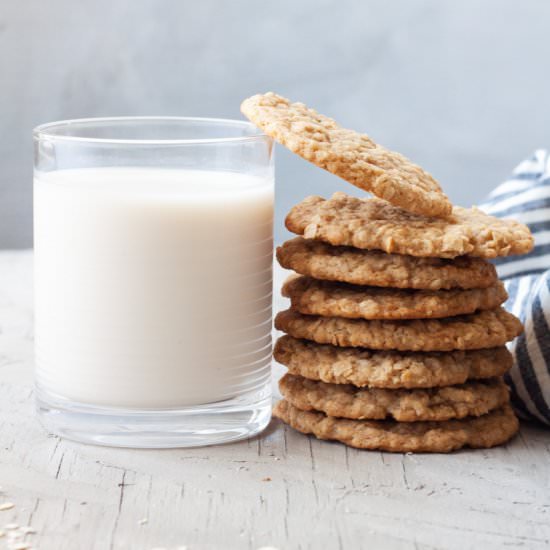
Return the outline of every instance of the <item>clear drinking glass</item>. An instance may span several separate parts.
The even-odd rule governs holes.
[[[272,141],[249,123],[229,120],[168,117],[143,117],[75,120],[42,125],[34,130],[35,158],[34,198],[36,398],[39,417],[48,430],[71,439],[100,444],[133,447],[183,447],[220,443],[255,435],[269,423],[271,412],[272,231],[274,182]]]

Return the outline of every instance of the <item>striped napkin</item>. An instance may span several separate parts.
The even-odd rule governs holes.
[[[488,213],[498,217],[512,218],[528,225],[535,238],[535,249],[527,255],[502,258],[495,261],[500,278],[504,280],[509,296],[505,307],[522,320],[526,331],[508,347],[514,355],[515,363],[507,378],[512,391],[512,401],[517,413],[524,419],[538,421],[550,426],[550,159],[548,151],[538,150],[534,155],[517,166],[510,179],[498,186],[480,207]]]

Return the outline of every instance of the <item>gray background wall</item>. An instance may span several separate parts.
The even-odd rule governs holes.
[[[0,248],[28,247],[32,244],[31,128],[42,122],[74,117],[157,114],[238,117],[240,100],[256,92],[271,90],[305,102],[349,126],[367,132],[378,141],[404,153],[436,174],[455,203],[475,203],[523,157],[536,148],[549,145],[550,111],[549,102],[550,4],[549,0],[339,0],[107,0],[0,0]],[[338,188],[353,192],[353,187],[278,148],[277,165],[277,239],[283,239],[282,217],[292,204],[308,194],[328,195]]]

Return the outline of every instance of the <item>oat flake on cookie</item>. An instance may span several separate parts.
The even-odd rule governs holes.
[[[369,136],[341,127],[332,119],[317,112],[301,103],[291,103],[288,99],[270,92],[249,97],[241,105],[241,112],[267,134],[296,154],[318,166],[342,178],[352,184],[413,213],[427,216],[446,217],[452,213],[452,205],[438,183],[431,175],[399,153],[391,151],[373,141]]]

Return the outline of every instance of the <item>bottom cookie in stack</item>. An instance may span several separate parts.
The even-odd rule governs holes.
[[[511,407],[506,405],[486,415],[457,420],[406,423],[391,421],[354,420],[332,417],[316,411],[303,411],[283,399],[274,406],[274,415],[300,432],[314,435],[319,439],[336,440],[356,448],[394,452],[449,452],[463,447],[480,448],[487,448],[502,444],[509,440],[518,431],[518,421]]]

